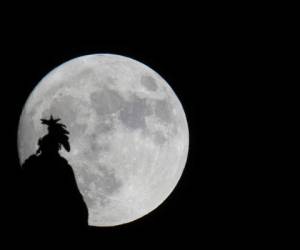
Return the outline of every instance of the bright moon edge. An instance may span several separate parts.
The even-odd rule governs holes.
[[[125,111],[127,106],[133,108],[143,106],[144,108],[139,115],[146,117],[147,106],[155,110],[155,104],[150,100],[166,100],[166,105],[178,111],[177,123],[180,133],[177,139],[172,138],[173,143],[177,143],[180,148],[179,156],[174,155],[175,145],[165,145],[154,149],[143,157],[146,158],[155,154],[166,166],[159,163],[155,165],[140,157],[137,162],[144,164],[143,169],[162,169],[161,173],[157,170],[154,180],[149,181],[151,185],[158,185],[157,194],[150,193],[148,199],[137,184],[149,179],[150,173],[145,170],[142,175],[134,174],[134,169],[129,169],[128,173],[117,170],[122,167],[121,160],[115,162],[111,170],[118,178],[123,179],[123,190],[127,184],[124,179],[127,174],[136,175],[136,181],[130,184],[139,190],[130,198],[137,201],[133,203],[133,210],[142,211],[130,216],[129,207],[124,207],[124,197],[118,197],[122,204],[114,204],[114,194],[105,193],[105,187],[100,185],[101,197],[93,193],[92,200],[97,203],[95,207],[88,203],[92,226],[115,226],[127,223],[142,217],[158,207],[169,195],[177,185],[187,160],[189,140],[189,133],[186,118],[182,107],[176,95],[163,78],[147,66],[135,60],[122,56],[110,54],[94,54],[73,59],[64,63],[53,70],[43,78],[30,95],[23,109],[18,130],[18,148],[20,160],[26,158],[23,151],[25,146],[34,154],[35,139],[43,135],[39,119],[31,120],[34,115],[43,114],[43,108],[47,109],[57,101],[55,93],[59,92],[64,95],[71,95],[80,102],[85,99],[76,92],[76,84],[68,82],[73,74],[76,83],[80,86],[80,80],[86,84],[85,90],[90,94],[94,93],[99,81],[103,83],[101,91],[111,83],[104,83],[108,76],[115,80],[112,90],[106,97],[114,97],[106,100],[114,107],[113,101],[116,96],[122,100]],[[116,125],[116,129],[105,133],[111,138],[134,135],[137,129],[146,131],[149,124],[141,123],[133,123],[135,116],[129,113],[127,115],[128,121],[119,119],[110,122],[112,126]],[[74,165],[74,161],[78,159],[78,156],[64,154],[64,156],[71,163],[77,178],[93,175],[93,171],[89,169],[82,173],[82,167]],[[116,142],[112,140],[114,145],[107,139],[111,152],[101,153],[112,156],[120,152],[125,158],[125,163],[129,163],[135,151],[123,153],[115,146]],[[167,132],[170,127],[167,122],[172,123],[173,121],[163,121],[163,115],[153,112],[152,117],[152,127],[159,126]],[[89,70],[96,73],[97,77],[88,79],[89,74],[79,76],[82,70]],[[148,142],[144,137],[137,137],[139,146],[147,148]],[[98,114],[99,120],[111,118],[113,113],[108,114],[103,111]],[[171,168],[176,169],[177,175],[170,178],[162,177],[162,173],[175,172]],[[88,107],[90,112],[97,114],[97,106],[90,103]],[[80,191],[86,191],[86,186],[92,183],[78,183]],[[96,118],[88,120],[95,124],[87,125],[95,133]],[[141,209],[137,200],[146,200],[147,207]],[[31,145],[23,138],[27,131],[31,136]],[[177,157],[176,166],[167,165],[171,158]],[[155,179],[166,180],[168,185],[155,183]],[[101,198],[112,201],[110,205],[100,203]],[[101,212],[108,213],[105,217],[99,218],[95,215]],[[90,159],[81,156],[79,158],[86,163],[90,163]],[[107,175],[98,181],[111,181]],[[136,93],[134,99],[130,99],[128,93]],[[90,198],[90,194],[83,193],[85,200]],[[146,104],[140,106],[142,98],[146,100]],[[90,141],[86,141],[85,147],[89,148]],[[155,129],[148,131],[150,135],[155,133]],[[81,149],[78,145],[70,145],[76,149]],[[101,167],[109,169],[109,161],[107,165]],[[103,207],[110,206],[110,212]],[[128,132],[124,128],[128,129],[128,125],[132,131]],[[141,79],[145,74],[148,78],[144,77],[144,83]],[[32,104],[40,102],[39,107]],[[23,125],[31,122],[33,126]],[[98,68],[105,68],[100,73]],[[76,102],[71,103],[76,109]],[[67,127],[73,127],[71,122]],[[56,87],[56,92],[51,90]]]

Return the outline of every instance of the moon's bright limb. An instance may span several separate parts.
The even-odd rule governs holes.
[[[157,207],[165,200],[175,187],[183,171],[187,158],[189,139],[189,135],[186,117],[183,109],[176,95],[164,79],[147,66],[137,61],[123,56],[108,54],[94,54],[73,59],[56,68],[43,78],[30,95],[23,109],[20,120],[18,132],[18,148],[21,165],[37,148],[37,140],[46,133],[46,129],[40,123],[41,118],[48,118],[50,114],[61,119],[62,123],[66,124],[70,134],[71,153],[61,151],[62,155],[68,160],[74,170],[79,188],[89,209],[89,224],[96,226],[114,226],[130,222],[145,215]]]

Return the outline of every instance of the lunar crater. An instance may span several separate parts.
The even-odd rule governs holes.
[[[104,194],[109,195],[116,193],[120,188],[122,185],[122,181],[117,178],[115,174],[114,170],[111,169],[100,164],[98,166],[98,170],[100,171],[99,175],[101,176],[100,181],[100,182],[96,184],[103,192]]]
[[[156,91],[158,87],[157,86],[155,79],[152,77],[147,75],[143,75],[141,78],[141,83],[147,90],[152,91]]]
[[[94,92],[90,94],[90,99],[93,107],[99,117],[109,115],[116,112],[122,108],[124,104],[124,101],[122,97],[119,93],[115,91],[105,87],[102,90]]]
[[[120,119],[123,124],[127,127],[133,129],[139,129],[137,128],[145,129],[146,127],[145,121],[145,117],[151,115],[152,111],[150,107],[146,104],[146,100],[133,95],[131,98],[130,102],[126,102],[124,106],[121,110],[120,113]]]
[[[167,99],[162,99],[164,100],[156,100],[155,104],[155,113],[158,118],[163,122],[170,123],[173,121],[172,110],[170,106],[170,104]]]

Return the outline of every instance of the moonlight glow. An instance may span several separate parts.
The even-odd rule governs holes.
[[[48,118],[50,114],[60,118],[70,132],[71,153],[60,150],[61,155],[67,159],[73,168],[79,188],[89,209],[89,224],[96,226],[112,226],[127,223],[142,217],[157,207],[165,200],[175,187],[183,171],[187,158],[189,140],[188,127],[184,111],[176,95],[164,79],[151,69],[142,63],[126,57],[108,54],[96,54],[76,58],[65,63],[56,68],[43,78],[30,95],[24,107],[20,120],[18,134],[18,150],[21,164],[32,154],[36,151],[38,138],[46,134],[46,128],[40,124],[40,118]]]

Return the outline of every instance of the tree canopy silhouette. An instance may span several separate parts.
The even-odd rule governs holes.
[[[55,152],[61,149],[62,145],[68,153],[70,150],[69,138],[68,136],[69,132],[66,130],[66,126],[63,124],[57,122],[61,119],[53,119],[53,116],[51,115],[49,120],[43,119],[41,119],[42,123],[48,126],[48,134],[44,136],[45,137],[39,139],[38,143],[39,147],[37,154],[38,154],[42,151],[46,151],[50,150],[54,152]]]

